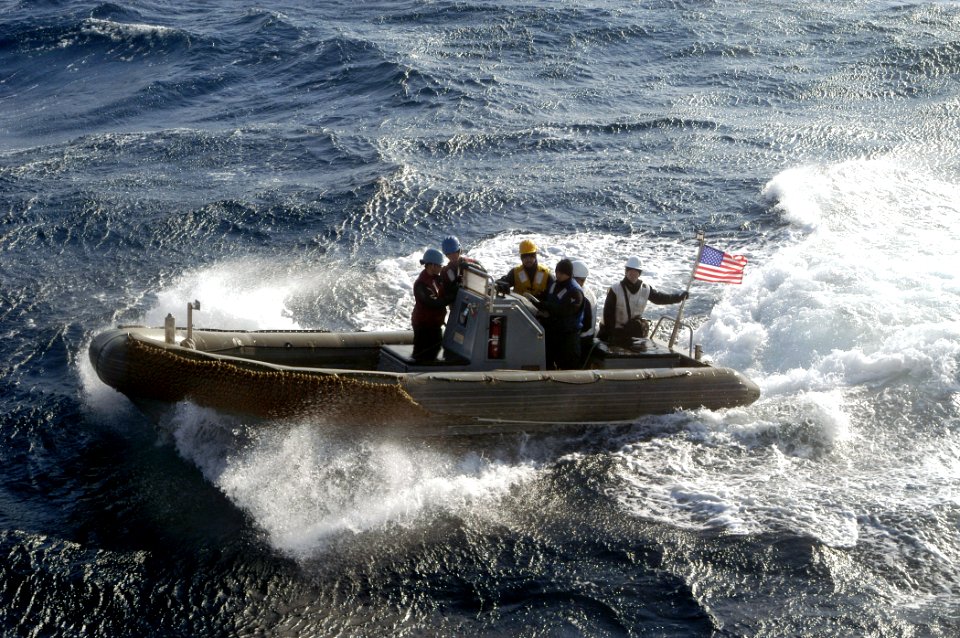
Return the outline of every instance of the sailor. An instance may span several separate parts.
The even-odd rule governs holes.
[[[572,261],[574,278],[583,291],[584,299],[582,326],[580,334],[580,344],[581,354],[584,361],[588,359],[594,343],[596,320],[596,296],[592,290],[586,287],[585,282],[589,274],[589,270],[586,264],[580,260]]]
[[[631,346],[633,338],[646,338],[649,333],[649,322],[641,318],[648,301],[660,305],[679,303],[688,296],[687,290],[677,294],[670,294],[659,292],[640,279],[642,272],[640,258],[632,255],[626,260],[624,280],[609,288],[604,305],[603,316],[598,335],[600,339],[616,345]]]
[[[551,282],[542,300],[535,305],[543,312],[541,321],[544,325],[547,369],[575,369],[580,367],[580,334],[582,326],[584,299],[583,292],[580,286],[573,278],[573,263],[568,259],[562,259],[557,263],[555,281]]]
[[[549,268],[538,263],[537,257],[538,248],[532,240],[526,239],[520,242],[519,249],[521,263],[512,269],[503,277],[497,281],[497,289],[501,292],[507,292],[512,288],[514,293],[521,295],[529,292],[540,300],[554,279]]]
[[[440,352],[442,341],[442,328],[446,315],[446,303],[441,296],[439,275],[443,262],[443,254],[438,250],[431,248],[426,250],[420,262],[424,267],[414,284],[413,288],[415,303],[411,318],[414,335],[413,358],[418,362],[435,360]]]
[[[467,265],[473,265],[482,269],[478,261],[463,255],[461,243],[456,236],[448,236],[443,240],[441,248],[448,261],[442,268],[440,272],[441,288],[442,297],[448,305],[453,302],[462,283],[463,271]]]

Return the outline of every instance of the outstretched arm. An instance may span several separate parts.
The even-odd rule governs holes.
[[[649,301],[658,305],[665,305],[679,303],[689,295],[686,291],[675,294],[662,293],[652,288],[650,290]]]

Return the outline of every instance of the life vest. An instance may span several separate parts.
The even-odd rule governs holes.
[[[643,282],[636,293],[632,293],[627,290],[622,282],[610,287],[616,296],[616,322],[614,328],[622,328],[627,322],[630,317],[640,317],[645,309],[650,293],[650,287]],[[628,316],[627,305],[630,311]]]
[[[538,263],[536,267],[537,269],[532,282],[522,264],[515,267],[513,272],[514,278],[513,291],[517,294],[522,295],[527,292],[537,295],[541,294],[546,291],[550,274],[550,268]]]
[[[583,291],[584,299],[582,318],[582,326],[580,334],[581,338],[589,338],[594,336],[596,331],[595,327],[597,317],[595,316],[596,302],[596,295],[590,290],[581,286]]]

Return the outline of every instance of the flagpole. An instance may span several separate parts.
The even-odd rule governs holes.
[[[686,288],[687,296],[681,301],[669,342],[668,348],[672,350],[677,339],[683,315],[685,304],[689,294],[690,288],[694,279],[695,272],[700,260],[705,243],[705,236],[704,231],[700,230],[697,234],[698,245],[699,244],[697,253]]]

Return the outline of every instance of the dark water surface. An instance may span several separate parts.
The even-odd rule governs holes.
[[[114,3],[0,1],[0,631],[13,636],[956,636],[960,629],[960,244],[960,6],[946,2],[542,2],[358,2],[241,4],[222,0]],[[586,259],[597,295],[618,279],[626,256],[638,253],[654,286],[676,291],[686,284],[699,227],[712,244],[751,259],[743,286],[694,284],[688,309],[706,352],[759,382],[764,397],[749,409],[679,414],[586,431],[441,439],[368,432],[345,435],[328,423],[280,422],[257,428],[184,403],[156,425],[96,378],[85,353],[92,335],[117,323],[159,324],[169,311],[185,321],[185,303],[200,298],[199,324],[212,327],[369,329],[406,327],[421,251],[453,233],[494,273],[512,266],[519,239],[534,238],[549,264],[564,256]]]

